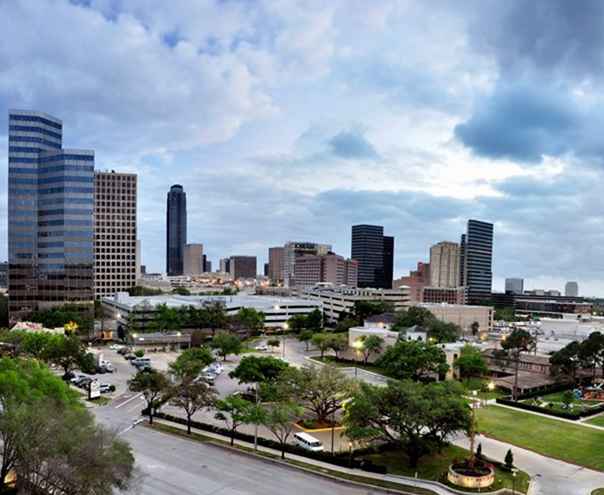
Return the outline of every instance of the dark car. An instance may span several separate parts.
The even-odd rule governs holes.
[[[92,378],[84,376],[75,382],[75,385],[80,388],[86,388],[93,380]]]
[[[73,371],[67,371],[62,377],[63,380],[66,381],[70,381],[77,376],[76,375]]]
[[[128,354],[123,357],[127,360],[130,361],[137,359],[137,356],[133,354]]]

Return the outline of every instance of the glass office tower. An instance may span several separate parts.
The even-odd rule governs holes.
[[[167,197],[167,211],[166,256],[166,271],[168,275],[182,275],[184,270],[184,248],[187,242],[187,223],[186,194],[181,185],[176,184],[171,187]]]
[[[492,223],[485,222],[472,219],[468,221],[466,234],[462,235],[461,244],[463,278],[462,283],[468,288],[468,304],[478,304],[491,300],[492,282],[492,271],[493,237],[494,227]]]
[[[351,258],[358,261],[358,286],[362,288],[366,287],[379,288],[385,288],[384,263],[384,244],[383,226],[368,225],[362,224],[352,226],[351,251]]]
[[[9,115],[9,189],[8,212],[9,268],[9,311],[12,322],[25,317],[32,311],[70,303],[87,303],[84,309],[89,310],[93,299],[93,270],[94,262],[93,235],[94,151],[62,149],[62,121],[41,112],[10,110]]]

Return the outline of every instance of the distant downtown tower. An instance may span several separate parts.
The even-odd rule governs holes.
[[[181,185],[176,184],[171,187],[167,197],[167,222],[166,245],[166,271],[168,275],[182,275],[183,271],[184,249],[187,242],[187,223],[186,194]]]
[[[33,311],[68,303],[83,304],[86,310],[92,310],[94,279],[94,236],[93,217],[94,195],[94,152],[87,150],[70,150],[62,148],[62,121],[42,112],[9,110],[9,194],[8,198],[9,316],[12,321],[25,317]]]

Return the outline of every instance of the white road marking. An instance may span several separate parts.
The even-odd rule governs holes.
[[[137,394],[125,401],[114,407],[117,409],[127,404],[132,401],[138,397],[142,396],[142,393],[138,393],[140,394]]]

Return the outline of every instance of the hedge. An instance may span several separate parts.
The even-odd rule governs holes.
[[[496,401],[499,404],[505,405],[520,409],[536,412],[547,415],[561,418],[576,421],[582,418],[592,416],[604,412],[604,404],[578,413],[574,413],[558,411],[542,407],[532,405],[504,398],[497,398]]]
[[[370,461],[364,460],[360,461],[353,458],[351,465],[350,453],[342,452],[332,454],[328,452],[316,452],[310,451],[296,445],[286,444],[284,450],[285,452],[344,467],[348,467],[359,468],[371,472],[386,474],[387,470],[384,466],[374,464]],[[223,435],[229,438],[232,436],[236,439],[250,443],[254,443],[254,436],[249,434],[235,431],[233,435],[229,429],[210,424],[197,421],[191,421],[191,427],[197,429]],[[154,418],[161,419],[183,425],[187,425],[187,419],[160,412],[154,413]],[[356,456],[370,453],[379,452],[393,448],[393,445],[387,443],[374,447],[356,450],[354,452]],[[279,442],[259,436],[257,439],[259,445],[281,451],[282,447]]]

